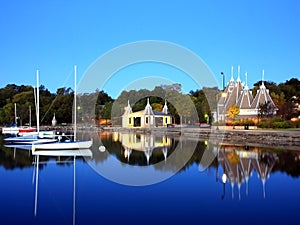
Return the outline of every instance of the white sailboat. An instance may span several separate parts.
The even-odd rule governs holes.
[[[5,138],[6,143],[13,144],[27,144],[38,143],[42,143],[57,142],[57,139],[55,139],[55,135],[54,131],[40,131],[39,116],[39,72],[37,69],[36,74],[36,79],[37,85],[36,83],[37,88],[36,93],[36,111],[37,123],[37,127],[36,131],[32,132],[29,132],[25,135],[20,136],[16,137]]]
[[[36,87],[37,85],[36,100],[36,106],[37,126],[37,130],[33,132],[29,132],[19,137],[13,137],[7,138],[4,140],[8,143],[13,144],[32,144],[33,142],[38,143],[43,143],[56,142],[55,136],[53,131],[43,131],[41,132],[39,128],[39,72],[37,69],[36,74],[36,78],[37,82]]]
[[[24,135],[31,132],[36,131],[36,128],[31,127],[31,114],[30,117],[30,125],[28,126],[18,126],[17,121],[18,118],[17,113],[17,106],[15,102],[14,105],[14,114],[15,120],[14,124],[11,124],[7,126],[2,128],[2,134],[8,136],[13,136]],[[29,107],[29,114],[31,113]]]
[[[8,125],[10,126],[4,127],[2,129],[2,134],[4,135],[17,136],[17,135],[19,132],[19,127],[17,125],[17,116],[16,107],[16,103],[14,103],[14,111],[15,123],[13,124]]]
[[[47,143],[40,144],[38,143],[32,143],[32,150],[33,152],[37,150],[58,150],[77,149],[87,149],[91,147],[93,143],[93,141],[92,139],[87,141],[80,141],[76,140],[76,133],[77,123],[76,116],[77,118],[76,111],[77,106],[76,99],[76,77],[77,69],[75,64],[74,69],[74,116],[74,140],[67,140],[63,142]]]

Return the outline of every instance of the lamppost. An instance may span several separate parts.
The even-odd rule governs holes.
[[[217,115],[217,121],[216,119],[217,123],[217,128],[215,129],[219,130],[219,103],[220,97],[219,99],[219,94],[217,94],[217,107],[216,111]],[[224,97],[224,91],[223,93],[225,86],[225,76],[224,72],[221,72],[222,80],[222,92],[221,97]]]
[[[215,129],[219,130],[219,104],[218,100],[219,102],[218,93],[217,96],[217,110],[216,108],[217,116],[217,128]]]
[[[222,90],[224,90],[225,86],[225,76],[223,72],[221,72],[222,80]]]

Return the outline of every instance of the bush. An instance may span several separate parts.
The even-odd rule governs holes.
[[[234,121],[232,125],[234,124],[236,126],[243,126],[247,124],[250,126],[254,126],[255,124],[255,122],[253,120],[249,119],[240,119],[242,120],[238,120]]]
[[[279,117],[275,117],[271,119],[272,124],[273,123],[280,122],[285,122],[287,121]]]
[[[272,125],[272,128],[281,128],[282,129],[291,128],[291,127],[290,123],[286,121],[281,121],[283,122],[274,122],[270,125]]]
[[[266,120],[262,120],[264,121],[260,121],[257,125],[257,127],[262,128],[270,128],[270,122]]]
[[[281,118],[277,117],[270,119],[266,119],[259,122],[257,126],[260,128],[265,128],[282,129],[291,128],[291,124],[287,121]]]

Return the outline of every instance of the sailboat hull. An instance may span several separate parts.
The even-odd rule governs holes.
[[[88,141],[79,141],[71,142],[73,141],[59,142],[51,143],[37,144],[33,144],[32,147],[32,151],[39,150],[61,150],[84,149],[88,149],[92,146],[93,142],[94,141],[90,140]]]
[[[51,138],[39,138],[39,137],[35,135],[30,135],[32,136],[25,136],[17,137],[5,138],[6,143],[11,144],[26,144],[30,145],[36,143],[34,144],[46,143],[50,143],[57,142],[57,139]]]

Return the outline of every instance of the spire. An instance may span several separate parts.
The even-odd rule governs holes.
[[[246,71],[245,76],[245,80],[246,78],[245,85],[245,89],[248,89],[248,73]]]
[[[162,113],[167,114],[168,114],[168,109],[166,99],[165,102],[164,106],[162,110]]]
[[[147,98],[147,104],[145,108],[145,114],[148,115],[153,115],[153,113],[151,105],[150,106],[149,98]]]
[[[149,98],[147,98],[147,103],[146,107],[152,107],[150,105]]]
[[[233,74],[233,70],[234,70],[232,65],[231,70],[231,78],[230,82],[234,82]]]
[[[238,75],[237,82],[241,82],[240,75],[240,66],[238,66]]]
[[[262,86],[264,86],[264,68],[262,71]]]
[[[124,114],[127,115],[132,113],[132,109],[130,105],[129,101],[128,99],[128,104],[125,108],[125,110]]]

